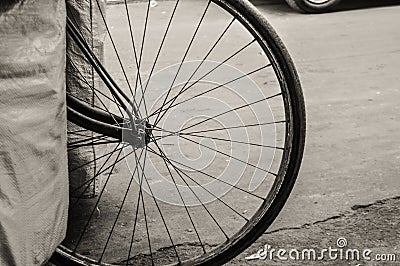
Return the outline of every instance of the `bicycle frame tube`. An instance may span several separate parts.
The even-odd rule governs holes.
[[[122,130],[130,130],[127,128],[123,128],[124,119],[122,118],[100,110],[82,102],[67,94],[67,116],[70,121],[82,127],[117,139],[122,140]],[[127,95],[121,90],[105,69],[101,63],[93,53],[83,37],[73,23],[70,18],[67,17],[67,32],[78,46],[86,58],[96,71],[111,93],[126,112],[130,121],[135,121],[135,120],[124,101],[123,98],[129,103],[133,111],[134,116],[139,118],[138,111]],[[133,132],[136,132],[135,123],[130,123],[133,127]]]
[[[68,108],[69,108],[86,116],[92,119],[112,125],[120,125],[124,123],[124,119],[119,116],[114,115],[108,112],[103,111],[97,108],[94,108],[82,101],[78,100],[72,96],[67,94],[66,99],[67,104]]]
[[[131,130],[127,128],[120,127],[111,125],[86,116],[70,107],[67,107],[67,119],[77,125],[81,127],[100,134],[111,137],[117,140],[122,141],[123,131],[131,132]]]
[[[116,83],[112,78],[107,72],[104,67],[91,50],[84,38],[79,32],[75,25],[72,23],[71,19],[67,17],[67,33],[73,39],[80,49],[86,58],[93,67],[102,80],[105,84],[111,93],[122,107],[125,110],[129,110],[123,99],[130,104],[131,107],[136,118],[139,118],[138,110],[137,109],[127,95],[120,89]],[[131,113],[127,111],[127,113],[131,121],[135,120],[134,119]]]

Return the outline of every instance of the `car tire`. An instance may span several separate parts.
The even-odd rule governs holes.
[[[300,12],[305,13],[322,13],[328,11],[333,7],[338,4],[341,0],[286,0],[287,4],[294,9]]]

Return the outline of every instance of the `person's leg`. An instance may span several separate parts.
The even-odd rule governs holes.
[[[66,141],[65,70],[65,0],[32,0],[8,1],[1,0],[0,5],[0,206],[0,265],[41,265],[47,260],[65,236],[68,204],[68,183]]]

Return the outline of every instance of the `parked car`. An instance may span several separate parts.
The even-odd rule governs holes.
[[[329,10],[334,6],[338,4],[341,0],[286,0],[289,6],[298,11],[305,13],[321,13]]]

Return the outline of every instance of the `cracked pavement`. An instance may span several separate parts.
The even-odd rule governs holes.
[[[400,224],[398,220],[398,215],[400,211],[400,197],[378,201],[372,204],[364,206],[357,206],[355,210],[351,210],[344,214],[328,218],[322,221],[317,221],[313,223],[291,228],[282,228],[265,234],[243,253],[227,265],[338,265],[398,265],[400,258]],[[317,251],[316,256],[314,260],[306,255],[304,261],[300,255],[298,260],[293,260],[287,255],[288,260],[279,260],[276,254],[273,256],[274,260],[270,260],[269,254],[265,260],[260,259],[250,260],[245,259],[248,255],[255,254],[266,244],[270,246],[268,250],[277,249],[284,249],[288,251],[295,249],[301,251],[305,249],[313,249]],[[372,260],[363,259],[361,253],[358,260],[343,256],[342,259],[330,260],[330,257],[326,253],[323,260],[318,259],[319,251],[325,248],[339,249],[337,244],[338,239],[345,239],[347,243],[341,250],[356,249],[361,252],[366,249],[371,249],[371,254],[367,257]],[[397,261],[389,261],[381,262],[376,259],[376,254],[383,255],[394,255]],[[340,258],[339,252],[336,257]]]

